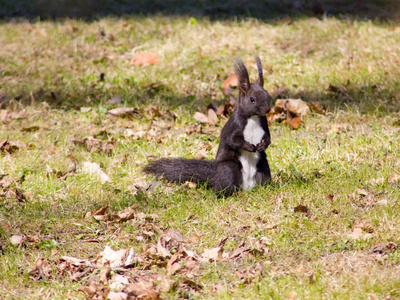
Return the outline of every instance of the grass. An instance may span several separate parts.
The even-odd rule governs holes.
[[[0,267],[0,296],[6,299],[46,299],[85,298],[79,289],[88,283],[57,276],[56,269],[62,254],[91,260],[109,244],[116,249],[134,247],[137,252],[144,253],[145,243],[157,242],[158,234],[143,242],[134,237],[143,234],[143,223],[104,223],[85,218],[86,213],[108,203],[114,212],[136,203],[138,212],[157,214],[156,227],[181,231],[190,241],[189,246],[198,253],[216,246],[222,238],[229,237],[224,248],[232,253],[243,241],[266,239],[268,253],[201,265],[201,270],[195,281],[204,287],[198,292],[191,291],[193,298],[228,299],[366,299],[399,298],[399,251],[395,249],[378,254],[371,250],[376,244],[392,242],[399,247],[399,182],[393,179],[400,168],[399,150],[400,28],[398,24],[330,18],[306,18],[288,22],[265,23],[255,19],[221,21],[159,16],[120,19],[108,18],[90,22],[75,20],[30,23],[26,21],[2,23],[0,33],[0,93],[3,106],[0,140],[18,141],[26,144],[11,154],[1,153],[0,170],[11,182],[0,197],[0,247],[2,252]],[[279,123],[271,126],[272,146],[267,150],[273,177],[273,185],[219,200],[210,190],[168,184],[145,176],[141,171],[151,155],[163,157],[195,157],[203,148],[205,157],[212,160],[217,150],[219,132],[226,120],[221,120],[215,125],[201,125],[201,131],[185,132],[196,123],[192,116],[198,110],[205,112],[208,103],[225,101],[220,84],[232,71],[232,59],[237,56],[246,61],[253,79],[257,75],[251,58],[256,54],[260,55],[265,71],[266,89],[272,92],[281,85],[288,87],[287,97],[300,97],[306,101],[319,101],[328,107],[326,115],[309,114],[297,131]],[[118,142],[112,153],[90,152],[71,140],[95,135],[104,140],[114,137]],[[113,96],[121,97],[123,106],[134,107],[141,112],[141,117],[112,119],[104,113],[117,105],[106,103]],[[132,50],[155,53],[162,58],[160,64],[143,68],[129,65]],[[84,161],[98,162],[111,179],[106,185],[79,171]],[[28,273],[38,258],[45,258],[52,267],[52,275],[47,280],[36,280]],[[370,222],[369,234],[359,238],[348,237],[362,219]],[[8,241],[12,234],[24,234],[38,240],[26,241],[22,247],[15,247]],[[244,274],[256,273],[260,262],[266,270],[249,282],[243,279]],[[56,175],[58,171],[66,172],[74,162],[79,170],[63,179]],[[146,107],[155,104],[164,116],[173,113],[174,117],[154,116]],[[148,182],[155,182],[155,190],[137,193],[137,186],[144,187]],[[294,213],[294,208],[300,204],[308,206],[309,214]],[[161,294],[166,298],[180,298],[179,291]],[[149,132],[142,137],[128,134],[128,130]],[[27,199],[22,200],[12,192],[17,187]],[[165,268],[156,267],[151,271],[165,275]],[[88,113],[79,111],[82,106],[93,108]],[[337,87],[342,92],[331,92],[329,85]],[[179,275],[173,275],[172,280],[183,280]],[[359,189],[363,189],[369,194],[363,196]]]

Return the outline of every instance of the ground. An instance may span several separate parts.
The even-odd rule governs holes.
[[[1,104],[0,159],[0,296],[6,299],[31,299],[100,298],[107,295],[118,275],[124,275],[130,283],[122,287],[122,294],[147,298],[242,299],[395,299],[400,297],[399,239],[400,159],[399,111],[400,103],[400,28],[397,22],[326,16],[263,21],[252,18],[215,20],[185,16],[142,16],[118,18],[108,17],[88,22],[72,19],[56,21],[30,21],[15,19],[0,24],[0,97]],[[204,187],[189,184],[175,185],[146,175],[141,171],[148,161],[157,157],[214,158],[217,149],[219,132],[228,117],[220,115],[211,122],[201,122],[192,117],[198,112],[206,114],[209,103],[217,107],[229,100],[229,91],[223,91],[223,81],[232,74],[232,60],[240,56],[248,66],[251,79],[256,79],[254,55],[259,55],[263,64],[266,89],[273,95],[273,104],[277,98],[300,98],[307,103],[316,102],[320,109],[304,115],[297,130],[285,122],[273,122],[270,127],[272,143],[267,152],[273,179],[270,186],[242,192],[228,198],[219,198]],[[115,250],[134,249],[136,260],[129,268],[111,269],[102,259],[106,245]],[[155,64],[145,66],[131,58],[139,53],[149,53],[157,57]],[[110,110],[122,107],[130,108],[124,112]],[[78,264],[67,256],[80,259]]]

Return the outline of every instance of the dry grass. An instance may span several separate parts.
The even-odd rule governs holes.
[[[26,144],[11,154],[1,153],[0,170],[11,182],[0,197],[0,234],[1,240],[0,295],[6,299],[68,298],[85,298],[79,290],[87,281],[74,282],[67,277],[52,277],[48,282],[35,280],[28,274],[37,258],[44,257],[55,270],[61,256],[68,255],[84,259],[93,258],[108,244],[117,249],[131,247],[143,254],[146,243],[156,242],[158,234],[143,242],[134,238],[144,231],[141,223],[104,223],[85,218],[85,214],[106,203],[116,212],[136,203],[138,212],[158,214],[157,227],[179,229],[190,241],[189,246],[198,253],[215,246],[222,237],[229,237],[225,251],[235,251],[242,241],[265,239],[269,241],[267,255],[204,264],[195,280],[203,289],[191,295],[195,298],[347,299],[362,298],[399,298],[399,252],[396,248],[379,253],[371,251],[376,244],[391,242],[399,246],[400,218],[397,208],[400,195],[398,181],[393,179],[399,169],[399,99],[400,27],[396,24],[362,21],[311,18],[284,23],[264,23],[256,20],[213,22],[199,19],[159,17],[149,18],[143,17],[123,20],[110,18],[88,23],[82,21],[5,23],[0,25],[0,101],[4,101],[1,122],[0,140],[18,141]],[[150,155],[195,157],[200,153],[211,159],[217,150],[219,131],[225,120],[220,120],[217,125],[201,125],[197,131],[192,115],[197,110],[205,111],[207,103],[226,101],[219,85],[232,71],[231,63],[234,56],[242,57],[249,66],[252,78],[256,74],[252,59],[256,53],[261,57],[265,71],[266,87],[270,92],[283,85],[289,88],[286,97],[300,97],[306,101],[316,100],[329,106],[326,115],[312,114],[306,117],[302,126],[295,131],[280,123],[271,127],[273,144],[268,150],[274,185],[219,200],[209,191],[201,187],[195,189],[158,182],[154,190],[138,194],[136,185],[142,187],[155,179],[145,177],[140,170]],[[110,156],[103,152],[92,152],[70,141],[92,135],[104,140],[116,139],[117,143]],[[113,96],[122,97],[122,106],[134,106],[142,115],[129,119],[108,117],[104,112],[117,105],[105,103]],[[98,162],[112,181],[104,185],[79,171],[84,161]],[[151,52],[161,57],[161,64],[142,68],[129,65],[132,52]],[[16,248],[8,240],[13,233],[35,236],[39,239]],[[350,238],[356,224],[363,220],[370,222],[369,235]],[[258,271],[259,263],[264,265],[265,273],[249,283],[240,276]],[[307,206],[311,214],[295,214],[292,209],[300,204]],[[74,162],[79,169],[62,179],[57,172],[66,172]],[[156,105],[163,118],[145,109],[149,104]],[[26,201],[8,191],[16,188],[24,192]],[[179,298],[183,294],[172,292],[161,295],[166,298]],[[165,275],[165,269],[155,267],[152,271]],[[91,111],[85,113],[80,111],[81,106],[92,107]],[[293,168],[302,174],[304,180],[298,180]],[[340,89],[334,93],[329,84]],[[183,280],[178,274],[172,280]],[[176,118],[167,117],[172,111]]]

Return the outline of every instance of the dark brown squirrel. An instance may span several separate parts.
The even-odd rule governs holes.
[[[266,185],[271,179],[271,174],[265,150],[270,144],[270,134],[266,115],[270,110],[270,95],[263,87],[264,81],[261,60],[256,56],[256,61],[258,72],[258,80],[254,83],[250,83],[248,72],[242,60],[237,57],[234,61],[234,69],[238,79],[239,94],[235,109],[220,133],[220,143],[216,157],[214,161],[178,158],[164,158],[150,162],[144,169],[146,173],[164,177],[169,181],[180,183],[191,181],[198,183],[205,183],[209,186],[218,194],[228,196],[240,189],[250,189],[257,185]]]

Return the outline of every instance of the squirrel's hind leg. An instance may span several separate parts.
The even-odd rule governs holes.
[[[223,196],[227,197],[231,195],[239,189],[242,183],[242,174],[240,168],[240,164],[233,162],[221,162],[217,163],[216,173],[213,178],[213,188],[216,193]]]
[[[257,165],[257,171],[255,175],[255,178],[256,184],[261,185],[266,185],[270,183],[271,181],[271,174],[269,165],[264,151],[260,156],[261,156],[259,161]]]

